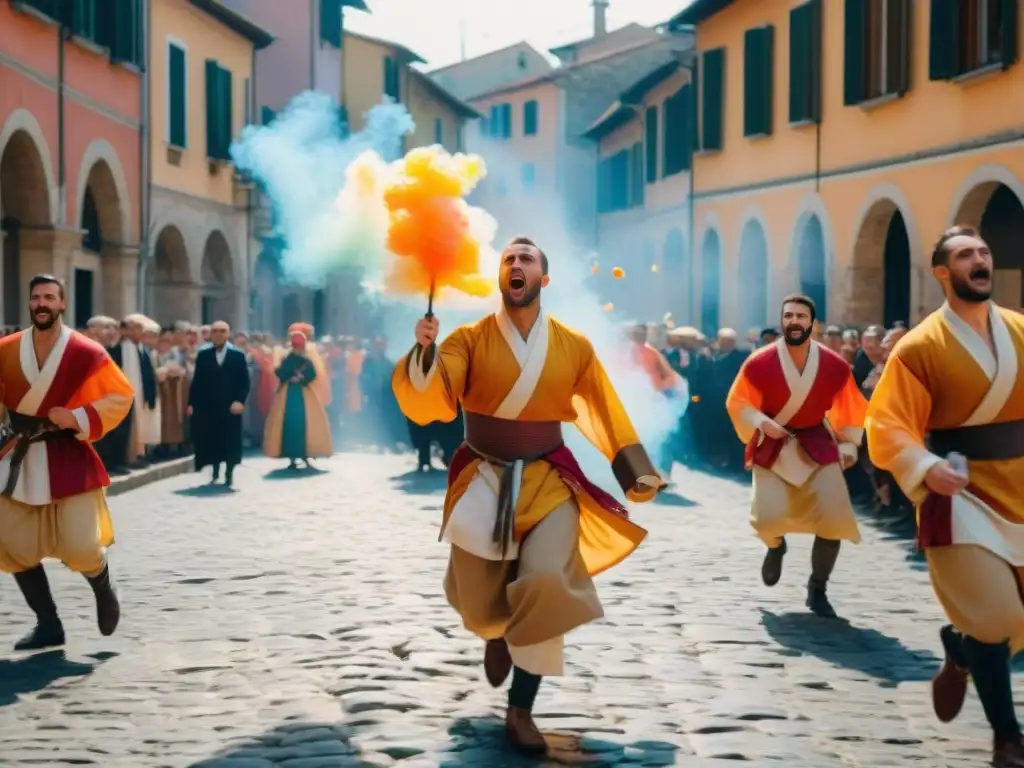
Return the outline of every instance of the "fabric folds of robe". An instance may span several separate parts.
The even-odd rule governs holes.
[[[296,354],[290,354],[281,361],[276,374],[280,382],[267,419],[264,437],[264,452],[268,457],[296,459],[328,457],[333,453],[330,424],[318,390],[314,385],[319,374],[313,361],[308,357]],[[300,370],[302,375],[301,383],[293,383],[289,380]]]

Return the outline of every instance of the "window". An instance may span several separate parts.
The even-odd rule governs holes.
[[[172,147],[183,149],[187,148],[187,55],[184,45],[176,42],[168,41],[168,91],[167,140]]]
[[[645,164],[644,145],[642,141],[634,144],[629,151],[629,167],[628,208],[642,206],[644,202],[645,184]]]
[[[539,106],[537,100],[530,100],[524,103],[523,114],[523,132],[524,136],[531,136],[538,134]]]
[[[845,12],[844,89],[844,104],[852,105],[887,96],[902,96],[909,88],[911,28],[910,19],[911,0],[847,0]]]
[[[819,122],[821,115],[821,0],[811,0],[790,10],[789,89],[789,123]]]
[[[536,178],[536,166],[532,163],[524,163],[521,168],[521,180],[523,189],[526,194],[533,194],[535,188]]]
[[[230,161],[230,147],[234,133],[233,127],[232,90],[232,72],[223,68],[214,60],[207,60],[206,65],[207,157],[213,160]]]
[[[519,53],[517,59],[517,65],[519,69],[524,70],[528,67],[528,61],[527,57],[525,53]]]
[[[342,47],[343,31],[343,0],[320,0],[320,40],[339,49]]]
[[[507,139],[511,137],[512,119],[512,110],[510,104],[500,104],[496,105],[492,105],[489,112],[489,137],[497,139]]]
[[[723,147],[723,136],[725,69],[725,48],[717,48],[705,52],[702,58],[701,77],[701,115],[700,148],[705,151],[720,151]]]
[[[486,138],[491,135],[491,120],[487,117],[483,117],[478,120],[480,135],[482,138]]]
[[[253,112],[252,101],[251,84],[249,78],[245,78],[243,82],[244,96],[244,124],[249,126],[253,121]]]
[[[142,38],[140,0],[107,0],[96,3],[95,42],[109,50],[111,63],[127,63],[141,68],[144,60]]]
[[[397,60],[389,56],[385,56],[383,61],[384,71],[384,95],[389,97],[396,102],[401,102],[400,75],[400,66]]]
[[[744,136],[749,137],[767,136],[772,134],[773,95],[774,28],[770,25],[746,30],[744,38]]]
[[[662,161],[662,177],[668,177],[690,169],[692,152],[695,148],[695,114],[694,105],[695,93],[692,84],[685,84],[677,92],[666,99],[662,109],[663,119],[662,140],[663,144]]]
[[[611,156],[600,161],[598,165],[597,195],[598,199],[598,213],[606,213],[624,210],[629,207],[632,193],[630,183],[630,162],[636,151],[632,148],[622,150]],[[642,161],[642,149],[640,155]]]
[[[346,105],[338,105],[338,120],[340,133],[343,138],[347,138],[350,133],[350,128],[348,111]]]
[[[645,141],[646,163],[646,183],[655,183],[658,178],[658,158],[659,110],[658,106],[650,106],[645,111]]]
[[[261,109],[261,124],[265,126],[270,125],[276,118],[276,112],[272,109],[264,105]]]
[[[512,134],[512,108],[511,104],[503,104],[501,107],[501,137],[508,140]]]
[[[443,123],[442,118],[434,118],[434,143],[436,144],[443,145],[444,138]]]
[[[73,0],[71,8],[72,12],[71,27],[74,35],[90,40],[95,40],[96,34],[96,0]]]
[[[1018,60],[1018,30],[1019,0],[931,0],[930,56],[930,80],[949,79],[990,67],[1008,68]]]

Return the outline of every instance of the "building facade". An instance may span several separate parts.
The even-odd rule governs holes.
[[[869,3],[720,1],[697,0],[672,20],[675,25],[696,25],[700,103],[698,147],[693,163],[695,210],[694,308],[707,331],[722,325],[745,326],[777,321],[777,302],[789,291],[802,290],[815,298],[822,318],[839,323],[915,322],[941,303],[941,294],[930,273],[930,248],[942,230],[957,222],[977,227],[992,246],[996,264],[996,300],[1012,307],[1022,306],[1024,199],[1024,67],[1018,62],[1018,45],[1024,26],[1019,0],[951,3],[890,0]]]
[[[670,312],[677,323],[691,323],[689,247],[691,228],[690,169],[692,154],[693,99],[690,68],[684,61],[673,59],[651,71],[624,92],[584,134],[598,144],[597,194],[598,228],[598,252],[601,262],[597,279],[603,294],[614,306],[644,322],[657,319]],[[608,279],[612,262],[629,272],[629,280]]]
[[[208,0],[162,0],[152,6],[149,28],[151,203],[150,240],[153,254],[147,277],[149,314],[165,325],[177,320],[206,323],[224,319],[237,328],[248,323],[250,281],[256,255],[250,235],[250,186],[240,179],[230,161],[229,147],[245,125],[254,122],[254,81],[256,52],[273,43],[270,33],[222,4]]]
[[[0,218],[3,234],[2,302],[4,327],[21,327],[29,321],[27,282],[34,273],[53,273],[66,284],[68,322],[81,326],[96,311],[120,317],[137,309],[139,302],[139,243],[143,217],[142,108],[142,3],[134,0],[105,3],[90,0],[64,5],[52,0],[0,1]]]
[[[367,11],[364,0],[289,0],[285,2],[269,2],[265,0],[219,0],[224,4],[274,34],[275,44],[257,54],[253,90],[253,103],[261,122],[269,122],[299,93],[310,89],[328,95],[338,103],[343,104],[344,63],[342,54],[345,15],[353,10]],[[294,321],[311,322],[319,332],[337,332],[347,295],[337,280],[321,288],[292,284],[281,270],[282,253],[286,246],[276,230],[269,199],[254,189],[253,234],[257,256],[252,275],[248,322],[249,328],[281,333]]]
[[[469,100],[479,95],[511,83],[548,74],[553,68],[551,63],[538,51],[525,41],[510,46],[430,71],[430,76],[450,93],[463,100]]]

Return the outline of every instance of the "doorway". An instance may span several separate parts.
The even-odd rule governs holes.
[[[74,328],[81,329],[86,327],[90,318],[93,317],[94,274],[91,270],[75,268],[73,277],[74,283]]]

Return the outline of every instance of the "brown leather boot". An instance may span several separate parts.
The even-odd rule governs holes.
[[[517,750],[529,754],[543,754],[547,752],[548,746],[543,736],[537,727],[530,711],[523,708],[510,706],[507,710],[506,717],[506,732],[509,743]]]
[[[951,624],[940,629],[940,635],[945,651],[945,657],[943,665],[932,681],[932,699],[934,712],[939,720],[944,723],[952,722],[960,713],[966,697],[969,681],[969,672],[966,666],[956,660],[964,654],[956,652],[961,638]]]
[[[512,668],[512,661],[506,641],[502,638],[486,641],[484,660],[484,668],[486,677],[490,685],[496,688],[501,686],[509,676]]]
[[[994,768],[1024,768],[1024,737],[1018,735],[1012,739],[1004,740],[996,739],[993,750],[993,756],[991,764]]]

